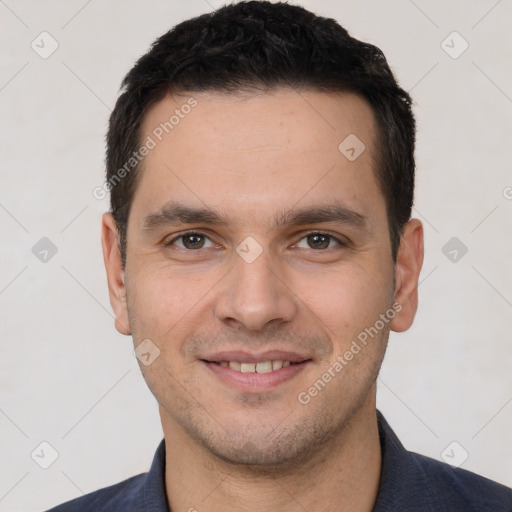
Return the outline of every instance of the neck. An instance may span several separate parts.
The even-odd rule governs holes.
[[[256,469],[227,463],[214,456],[193,440],[170,418],[161,411],[166,443],[166,489],[172,512],[256,511],[263,512],[279,510],[283,512],[303,510],[328,510],[362,512],[370,512],[375,502],[380,478],[381,452],[373,396],[372,403],[360,408],[337,436],[327,443],[307,463],[281,473],[275,470],[265,472],[261,467]]]

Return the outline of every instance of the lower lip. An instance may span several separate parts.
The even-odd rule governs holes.
[[[265,373],[256,373],[258,372],[244,373],[231,369],[229,366],[225,367],[215,363],[201,361],[206,367],[221,379],[225,383],[242,391],[249,392],[258,392],[271,389],[291,379],[305,369],[312,361],[306,361],[296,364],[291,364],[287,367],[283,367],[280,369]]]

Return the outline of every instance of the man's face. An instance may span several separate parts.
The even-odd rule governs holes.
[[[148,110],[142,126],[141,142],[149,136],[157,143],[146,157],[127,223],[126,299],[117,309],[118,322],[129,325],[136,346],[148,338],[161,352],[150,365],[140,364],[145,378],[159,403],[164,426],[183,431],[210,452],[226,460],[246,463],[277,464],[307,456],[336,434],[360,407],[373,405],[375,379],[385,351],[395,295],[394,264],[392,260],[385,202],[374,175],[376,127],[371,108],[353,94],[300,93],[285,89],[262,95],[239,97],[209,93],[193,94],[197,104],[193,109],[182,109],[188,97],[167,97]],[[178,110],[182,116],[163,137],[157,129]],[[359,351],[352,343],[367,332],[366,345],[358,340]],[[307,391],[316,384],[317,393]]]

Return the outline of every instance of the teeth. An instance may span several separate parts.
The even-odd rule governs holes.
[[[256,372],[259,373],[266,373],[272,371],[273,367],[272,362],[270,361],[267,361],[263,362],[258,362],[256,365]]]
[[[244,373],[254,373],[256,368],[256,363],[241,363],[241,372]]]
[[[239,371],[243,373],[269,373],[269,372],[281,369],[281,368],[290,366],[291,362],[290,361],[276,360],[272,361],[272,360],[255,363],[247,363],[235,361],[223,361],[219,362],[219,366],[228,367],[232,369],[232,370]]]

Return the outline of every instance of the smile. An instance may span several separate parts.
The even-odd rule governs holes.
[[[242,361],[224,358],[214,361],[202,358],[201,362],[208,371],[209,369],[209,374],[214,376],[230,388],[234,388],[244,392],[250,393],[268,391],[281,385],[297,376],[307,367],[312,364],[312,360],[302,358],[292,362],[288,359],[269,359],[254,361]]]
[[[290,366],[291,362],[287,360],[286,361],[280,360],[270,360],[254,363],[250,362],[228,361],[222,361],[217,364],[223,367],[228,367],[233,370],[243,373],[267,373],[281,369],[281,368]]]

